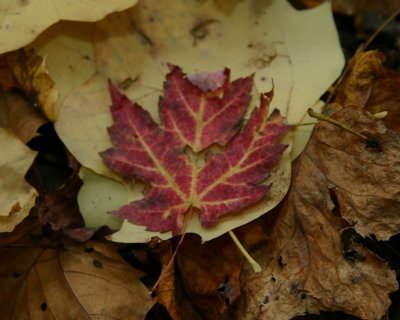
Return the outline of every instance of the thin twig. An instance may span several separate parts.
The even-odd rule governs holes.
[[[345,130],[354,134],[361,138],[367,140],[368,142],[369,138],[368,137],[362,134],[355,131],[351,128],[348,126],[329,117],[325,115],[314,111],[315,110],[309,109],[308,108],[308,113],[310,117],[315,118],[319,120],[325,121],[330,123]]]
[[[184,239],[189,223],[191,220],[193,214],[193,210],[192,207],[190,207],[183,227],[181,236],[172,256],[168,262],[168,263],[165,268],[163,268],[161,273],[157,281],[152,288],[150,292],[151,295],[155,290],[159,284],[173,264],[176,255]]]

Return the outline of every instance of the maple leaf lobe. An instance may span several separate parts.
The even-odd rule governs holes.
[[[170,230],[175,234],[180,233],[183,223],[183,217],[190,207],[198,208],[201,224],[206,227],[216,224],[220,215],[238,212],[262,199],[271,186],[262,184],[269,174],[269,169],[279,158],[287,146],[280,144],[279,140],[289,127],[282,123],[284,118],[275,113],[267,122],[268,106],[272,98],[272,92],[261,95],[260,107],[254,109],[244,129],[229,139],[221,152],[212,154],[205,159],[205,164],[200,168],[183,152],[186,146],[196,147],[186,140],[189,135],[182,135],[182,126],[168,121],[178,121],[177,114],[173,114],[175,108],[186,108],[192,93],[195,101],[202,100],[200,104],[194,102],[192,110],[207,110],[205,101],[212,101],[218,108],[214,106],[210,109],[218,117],[220,113],[220,101],[223,101],[222,108],[226,106],[226,97],[233,105],[237,103],[234,93],[229,91],[240,85],[240,111],[233,113],[238,117],[232,122],[222,123],[229,127],[230,135],[241,128],[233,128],[247,110],[249,90],[241,88],[252,84],[251,78],[238,79],[231,83],[227,82],[212,92],[212,97],[206,97],[204,92],[189,82],[179,68],[175,67],[167,77],[166,89],[159,105],[164,125],[163,129],[152,119],[149,113],[137,104],[132,102],[114,86],[110,82],[110,90],[112,102],[111,111],[114,124],[108,129],[114,147],[101,153],[104,162],[112,169],[118,172],[127,180],[138,178],[149,184],[143,199],[131,202],[112,213],[134,223],[146,226],[148,230],[164,232]],[[197,142],[214,141],[213,130],[207,130],[196,136]],[[222,99],[213,97],[220,90],[225,90]],[[172,100],[178,89],[185,97],[178,96],[178,101]],[[185,116],[181,118],[190,121],[193,117]],[[201,124],[197,118],[196,125]],[[228,139],[226,134],[223,139]],[[191,91],[186,95],[187,90]]]
[[[160,113],[165,130],[170,131],[180,139],[182,143],[189,146],[196,152],[200,151],[215,143],[223,146],[239,131],[242,120],[251,100],[251,93],[253,82],[253,77],[241,78],[229,83],[229,70],[225,68],[224,72],[208,73],[199,73],[190,80],[179,67],[171,66],[172,70],[167,76],[164,86],[164,95],[160,100]]]

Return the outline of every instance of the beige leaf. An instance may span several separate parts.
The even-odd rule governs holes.
[[[96,21],[101,19],[109,13],[126,9],[136,4],[138,0],[121,0],[103,3],[93,0],[71,1],[73,0],[57,1],[24,0],[16,1],[10,0],[0,1],[0,53],[2,53],[18,49],[28,44],[40,34],[45,29],[60,20],[89,21]]]
[[[0,205],[0,232],[9,232],[29,214],[30,209],[34,206],[37,195],[36,190],[25,181],[24,176],[34,160],[36,153],[23,144],[15,134],[7,129],[0,127],[0,143],[4,151],[0,154],[0,190],[2,190]]]
[[[52,26],[40,35],[29,47],[34,50],[41,56],[46,58],[45,65],[46,69],[55,85],[58,95],[53,104],[48,104],[48,106],[44,111],[49,119],[56,120],[58,116],[59,110],[67,94],[74,88],[80,85],[92,76],[95,71],[94,54],[94,50],[91,41],[93,35],[94,27],[94,23],[87,23],[68,21],[62,21]],[[38,86],[37,90],[43,89]]]
[[[158,115],[157,104],[168,63],[178,64],[187,72],[221,69],[226,66],[232,70],[232,78],[255,73],[255,82],[258,93],[271,88],[273,78],[275,86],[275,96],[272,107],[277,107],[287,114],[290,122],[297,122],[301,120],[307,108],[313,104],[339,74],[343,60],[328,3],[310,11],[298,12],[282,1],[274,1],[261,5],[251,2],[238,2],[227,11],[222,12],[211,0],[201,3],[147,1],[127,11],[113,14],[97,24],[94,39],[97,74],[80,86],[69,93],[64,101],[55,127],[62,140],[81,163],[96,173],[116,179],[115,174],[105,167],[98,153],[108,148],[111,144],[105,128],[111,125],[111,118],[108,109],[110,102],[105,79],[109,78],[124,89],[129,98],[140,103],[157,119]],[[230,229],[247,222],[272,208],[281,200],[287,188],[271,195],[270,202],[259,204],[251,214],[242,213],[221,221],[216,228],[207,229],[206,236],[202,230],[203,240],[211,239]],[[112,238],[117,241],[147,241],[154,233],[143,233],[140,227],[124,223],[121,233]],[[194,220],[188,231],[199,229]],[[281,165],[289,170],[289,157]],[[99,215],[106,210],[96,210]],[[286,174],[285,179],[279,181],[290,181]],[[293,30],[305,30],[301,34]],[[48,55],[49,65],[52,58]],[[162,238],[170,236],[163,234]]]
[[[284,1],[273,1],[264,7],[258,8],[251,2],[239,2],[230,15],[223,14],[210,0],[200,4],[177,1],[168,4],[160,1],[146,1],[145,5],[141,4],[127,11],[113,14],[97,24],[95,32],[95,44],[97,71],[123,88],[130,99],[138,102],[151,112],[153,116],[158,117],[158,113],[156,108],[164,77],[168,70],[167,63],[173,63],[182,67],[188,73],[196,71],[215,70],[230,67],[233,78],[255,73],[255,81],[258,92],[264,92],[271,88],[272,78],[275,86],[275,95],[272,108],[278,107],[288,118],[289,123],[298,123],[306,112],[307,108],[312,106],[340,73],[343,63],[343,58],[328,3],[312,10],[297,12]],[[92,120],[98,122],[89,126],[74,126],[75,121],[82,115],[75,112],[73,118],[69,112],[62,115],[56,125],[56,129],[63,141],[70,150],[77,149],[74,154],[81,163],[98,173],[105,174],[102,160],[97,156],[99,143],[104,145],[104,133],[90,130],[91,126],[107,126],[109,122],[100,123],[105,117],[97,117]],[[57,54],[56,45],[52,54],[47,56],[50,74],[62,74],[60,67],[70,64],[66,55],[61,61]],[[66,98],[63,108],[69,108],[83,98],[83,91],[77,90]],[[99,90],[95,101],[104,101],[98,106],[98,112],[102,113],[108,110],[109,98],[105,97],[106,93]],[[75,68],[79,69],[84,60],[75,59],[74,64]],[[58,60],[51,71],[52,60]],[[63,47],[58,50],[63,58]],[[88,139],[94,143],[86,145]],[[198,35],[205,32],[204,38]],[[126,32],[133,28],[134,32]],[[86,111],[82,110],[84,117]]]

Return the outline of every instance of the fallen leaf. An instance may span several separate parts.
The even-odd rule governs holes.
[[[400,126],[398,120],[400,116],[400,109],[398,106],[400,95],[397,89],[400,85],[400,77],[399,73],[384,67],[383,65],[385,58],[384,54],[378,51],[368,51],[357,54],[352,60],[349,74],[344,80],[338,91],[334,101],[344,106],[351,105],[362,107],[374,114],[383,111],[388,111],[387,115],[383,120],[387,128],[395,130],[400,134]]]
[[[244,262],[244,258],[242,254],[227,234],[202,244],[201,239],[198,235],[187,234],[177,254],[177,259],[179,270],[179,274],[182,280],[185,290],[192,302],[201,312],[208,319],[217,319],[230,306],[236,302],[240,295],[240,284],[239,277]]]
[[[8,92],[0,91],[0,126],[4,128],[9,128],[13,130],[23,143],[28,143],[33,138],[39,135],[37,131],[46,121],[34,108],[30,102],[21,93],[15,92]]]
[[[28,44],[40,34],[45,29],[60,20],[89,21],[95,21],[100,20],[109,13],[126,9],[136,4],[138,0],[119,0],[112,3],[102,4],[92,0],[85,0],[77,2],[73,1],[69,1],[57,2],[59,1],[44,2],[33,0],[22,0],[17,2],[4,2],[0,3],[0,18],[2,27],[0,30],[0,45],[0,53],[2,53],[18,49]]]
[[[83,182],[83,185],[79,191],[77,198],[80,211],[84,217],[86,227],[93,228],[97,228],[106,225],[112,229],[116,230],[121,229],[122,219],[118,217],[109,214],[113,209],[120,207],[133,199],[129,195],[130,189],[114,180],[108,179],[103,176],[97,175],[87,168],[81,167],[79,172],[79,176]],[[103,183],[106,178],[107,182]]]
[[[388,264],[360,244],[350,241],[347,248],[343,239],[351,227],[365,235],[375,234],[379,238],[386,239],[400,230],[398,215],[399,207],[399,163],[399,136],[392,131],[386,130],[382,123],[369,113],[353,106],[344,108],[333,115],[335,119],[348,125],[355,130],[376,137],[382,147],[382,151],[371,149],[364,140],[328,123],[318,124],[306,150],[299,160],[291,189],[274,226],[268,232],[268,242],[251,255],[266,267],[257,276],[245,267],[242,276],[243,294],[234,316],[239,319],[288,319],[306,313],[318,313],[322,311],[340,311],[365,319],[383,319],[390,304],[389,294],[398,288],[394,271],[390,270]],[[348,224],[343,218],[355,220]]]
[[[111,15],[96,25],[94,45],[95,55],[87,47],[85,53],[89,60],[82,59],[81,55],[72,58],[67,45],[81,50],[83,41],[78,42],[73,35],[64,35],[49,41],[46,49],[39,44],[40,53],[49,52],[47,59],[51,75],[68,74],[72,79],[80,74],[71,73],[66,66],[73,65],[75,69],[90,70],[95,59],[96,63],[93,77],[82,85],[86,88],[77,88],[68,95],[62,106],[59,119],[55,125],[60,137],[82,165],[99,174],[114,177],[96,154],[111,145],[107,133],[95,129],[111,125],[111,118],[106,116],[109,100],[105,90],[107,77],[121,87],[130,99],[139,103],[157,119],[158,115],[156,108],[164,77],[168,70],[167,63],[173,63],[181,66],[190,73],[209,70],[221,70],[228,66],[231,70],[233,79],[253,74],[257,92],[265,92],[271,89],[273,79],[275,86],[275,97],[272,107],[280,109],[288,118],[289,123],[296,123],[300,121],[308,108],[314,104],[339,74],[344,62],[329,5],[325,4],[313,10],[298,12],[284,1],[271,1],[258,7],[250,2],[236,2],[229,14],[220,11],[221,5],[208,0],[202,3],[179,1],[167,4],[159,1],[146,1],[127,11]],[[55,80],[57,88],[61,89],[65,86]],[[200,32],[205,32],[204,38],[198,39]],[[89,95],[91,107],[86,102]],[[84,39],[92,39],[85,33]],[[294,32],[301,27],[302,33]],[[226,56],[225,52],[236,52]],[[303,146],[303,140],[298,141]]]
[[[2,195],[0,203],[0,232],[9,232],[29,214],[30,209],[34,206],[37,193],[33,187],[25,181],[24,177],[35,157],[36,153],[23,144],[19,138],[14,133],[8,129],[0,127],[0,143],[3,149],[0,158],[0,188],[2,191]]]
[[[219,2],[208,1],[202,4],[182,2],[175,2],[166,8],[159,2],[140,4],[127,12],[111,16],[96,26],[94,48],[91,44],[92,31],[71,23],[43,38],[31,46],[46,55],[50,74],[55,80],[57,88],[65,91],[67,96],[56,101],[57,109],[61,106],[59,119],[55,124],[58,134],[80,163],[96,173],[121,180],[102,163],[97,153],[111,146],[110,140],[103,128],[111,125],[112,121],[107,111],[110,101],[107,91],[106,80],[110,78],[124,89],[129,98],[139,101],[157,120],[158,114],[155,108],[168,62],[177,62],[189,71],[220,69],[230,66],[235,78],[253,73],[258,91],[269,90],[273,77],[276,91],[275,106],[289,111],[289,122],[297,122],[302,118],[307,107],[312,105],[338,75],[343,65],[343,60],[329,5],[325,4],[314,10],[299,13],[282,1],[274,1],[259,7],[247,2],[231,3],[228,10]],[[137,241],[148,241],[151,236],[125,222],[120,234],[113,237],[117,241],[127,241],[130,235],[135,234]],[[84,217],[89,221],[104,223],[107,217],[101,203],[93,202],[91,210],[89,201],[85,201],[86,212],[97,215]],[[107,184],[109,180],[101,178],[84,182],[85,188],[107,189],[113,192],[113,186],[97,187],[99,183]],[[234,218],[241,220],[235,223],[225,222],[233,228],[251,220],[242,215]],[[218,228],[204,236],[205,241],[221,234]],[[300,26],[304,32],[301,38],[296,31]],[[235,51],[235,55],[225,55],[226,50]],[[123,185],[128,194],[131,186]],[[307,139],[298,139],[300,145]],[[202,32],[207,35],[199,40]],[[69,48],[77,48],[78,54]],[[91,71],[95,75],[88,80]],[[104,197],[96,197],[104,203]],[[75,70],[84,70],[83,75]],[[314,28],[317,23],[321,28]],[[154,45],[149,45],[149,38]],[[219,23],[212,23],[213,19]]]
[[[10,67],[6,57],[6,54],[2,54],[1,56],[0,54],[0,87],[5,90],[8,90],[12,88],[18,87],[19,85],[17,81],[14,76],[13,72]]]
[[[57,98],[58,92],[54,85],[54,81],[49,77],[45,62],[46,61],[31,50],[27,52],[23,49],[9,53],[7,57],[10,65],[13,70],[15,76],[18,81],[31,101],[37,104],[41,111],[49,120],[53,121],[56,119],[56,115],[53,110],[53,106]]]
[[[68,241],[64,242],[63,246],[57,241],[50,241],[40,232],[40,228],[26,233],[21,234],[19,230],[26,231],[21,224],[15,231],[19,240],[16,244],[8,242],[9,246],[1,249],[0,254],[3,262],[0,267],[0,277],[2,285],[0,289],[0,303],[3,317],[10,319],[70,318],[75,319],[95,319],[102,318],[125,319],[144,319],[147,312],[152,306],[153,302],[146,288],[139,279],[143,274],[130,266],[116,253],[115,247],[107,243],[93,242],[88,242],[83,245]],[[2,234],[0,240],[4,244]]]
[[[201,225],[206,228],[216,224],[220,216],[230,213],[237,213],[264,198],[271,186],[262,183],[269,177],[269,168],[276,164],[287,146],[278,143],[289,127],[282,123],[284,118],[274,111],[267,121],[268,107],[273,96],[272,92],[261,95],[259,108],[254,109],[245,127],[238,133],[243,116],[250,102],[251,79],[239,79],[232,82],[225,82],[216,90],[204,92],[189,81],[177,67],[173,67],[166,79],[163,96],[160,102],[163,130],[144,109],[130,101],[111,84],[110,89],[112,100],[111,112],[115,123],[108,130],[115,147],[101,153],[102,158],[108,166],[123,176],[126,181],[138,178],[150,184],[142,199],[134,201],[112,213],[126,219],[133,223],[146,226],[148,230],[161,232],[170,231],[174,234],[181,233],[185,215],[190,208],[198,210]],[[186,147],[199,151],[212,144],[225,144],[231,139],[222,151],[206,155],[203,166],[201,155],[194,153],[190,155],[183,152]],[[229,111],[229,117],[223,111],[232,109],[236,112]]]
[[[65,98],[70,91],[81,84],[92,76],[95,72],[95,64],[94,49],[91,41],[94,31],[94,23],[88,23],[69,21],[60,21],[45,31],[31,44],[27,48],[27,50],[33,50],[44,59],[44,66],[55,85],[57,92],[57,97],[53,105],[49,104],[45,114],[54,121],[57,120],[60,108]],[[37,90],[44,90],[40,86]]]
[[[152,252],[157,252],[157,256],[158,256],[162,266],[161,275],[166,270],[165,274],[158,285],[156,289],[157,300],[160,304],[164,305],[173,320],[177,320],[181,319],[176,297],[175,276],[175,271],[174,267],[170,267],[166,269],[173,255],[172,249],[172,245],[170,241],[162,241],[157,249]]]
[[[43,193],[41,198],[36,207],[38,214],[38,219],[41,224],[50,224],[53,231],[68,229],[70,234],[72,234],[71,228],[76,228],[83,227],[84,224],[83,219],[80,213],[76,197],[79,190],[82,184],[78,174],[80,165],[66,150],[67,154],[69,168],[72,170],[70,177],[66,180],[64,184],[55,190]]]

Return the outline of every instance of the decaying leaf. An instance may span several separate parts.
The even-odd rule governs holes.
[[[94,0],[72,1],[65,1],[61,2],[57,1],[44,2],[35,0],[23,0],[19,1],[2,1],[0,4],[0,19],[1,23],[0,34],[0,53],[2,53],[18,49],[26,45],[38,36],[45,29],[60,20],[89,21],[96,21],[101,19],[108,14],[115,11],[120,11],[135,5],[138,0],[120,0],[101,4]]]
[[[57,116],[54,111],[53,106],[57,99],[58,93],[54,85],[54,81],[49,77],[45,62],[45,59],[39,56],[31,50],[32,51],[27,52],[23,49],[9,53],[7,56],[9,63],[13,70],[15,76],[31,101],[34,101],[40,108],[43,114],[50,120],[54,121]]]
[[[400,77],[399,73],[388,69],[383,66],[385,59],[384,54],[378,51],[366,51],[358,54],[353,58],[349,75],[345,78],[335,99],[336,102],[344,106],[353,105],[362,107],[374,114],[383,111],[388,111],[387,115],[383,120],[387,128],[400,132],[400,109],[398,105],[400,94],[397,89],[400,85]]]
[[[245,112],[249,105],[252,82],[250,78],[234,80],[231,84],[227,78],[214,90],[204,91],[192,83],[177,67],[173,67],[164,85],[164,94],[160,101],[163,129],[151,118],[150,114],[138,105],[130,101],[111,84],[110,89],[112,100],[111,112],[115,124],[108,129],[114,146],[100,154],[108,166],[119,173],[127,180],[139,178],[150,184],[144,195],[143,199],[135,201],[113,212],[113,214],[127,219],[133,223],[146,226],[148,230],[161,232],[170,231],[174,234],[181,232],[185,215],[190,208],[198,210],[202,226],[209,227],[217,223],[220,216],[230,213],[237,213],[261,200],[269,190],[271,185],[262,184],[269,176],[269,169],[277,162],[287,146],[280,144],[280,140],[289,127],[281,122],[285,119],[276,111],[267,119],[268,107],[273,96],[272,92],[261,95],[259,108],[254,109],[244,128],[238,133]],[[190,147],[197,152],[212,144],[226,144],[222,151],[207,154],[203,165],[198,154],[185,154],[183,149]],[[214,74],[205,73],[204,77],[214,79]]]
[[[179,273],[183,283],[186,292],[195,305],[207,319],[215,319],[239,298],[240,294],[240,284],[239,277],[244,261],[243,255],[234,244],[231,238],[226,234],[216,239],[202,244],[200,238],[196,235],[188,234],[181,246],[177,255],[177,260],[180,272]]]
[[[34,108],[32,105],[22,94],[14,92],[8,92],[0,91],[0,126],[4,128],[9,128],[13,130],[23,143],[26,143],[39,134],[37,131],[46,121]]]
[[[88,242],[84,245],[67,241],[62,244],[57,241],[50,241],[41,233],[40,228],[31,230],[26,233],[16,235],[19,246],[13,247],[15,239],[10,243],[10,247],[1,249],[0,254],[3,262],[0,267],[0,276],[1,282],[0,291],[2,316],[8,319],[37,319],[46,318],[97,319],[102,318],[142,320],[153,304],[152,300],[146,288],[139,279],[143,274],[126,263],[116,252],[115,248],[110,244],[94,242]],[[16,230],[17,233],[24,230],[24,225],[19,225]],[[4,237],[0,236],[0,241],[4,246]]]
[[[342,311],[364,319],[383,319],[390,304],[389,294],[398,288],[394,271],[390,270],[389,265],[353,239],[345,244],[342,238],[353,228],[364,235],[374,234],[379,238],[386,239],[400,231],[399,218],[400,159],[399,136],[392,131],[385,129],[382,123],[369,113],[353,106],[344,108],[333,115],[335,119],[380,141],[372,145],[356,136],[328,123],[319,123],[306,150],[299,160],[291,190],[279,215],[276,223],[268,233],[268,242],[254,253],[254,257],[266,267],[258,276],[246,269],[242,277],[243,295],[235,315],[238,319],[290,319],[297,315],[322,311]]]
[[[13,72],[10,67],[6,57],[6,54],[2,54],[1,56],[0,54],[0,87],[5,90],[8,90],[15,87],[18,87],[18,83],[14,76]]]
[[[29,214],[30,209],[34,206],[37,193],[35,189],[25,181],[24,177],[35,157],[36,153],[23,144],[19,138],[11,130],[0,127],[0,143],[3,151],[0,156],[0,188],[2,191],[0,205],[0,232],[9,232]]]
[[[83,219],[80,213],[76,198],[78,191],[82,185],[81,181],[78,174],[80,166],[70,153],[67,152],[68,165],[72,172],[70,176],[66,180],[62,186],[55,190],[43,192],[42,197],[36,206],[38,215],[38,219],[41,224],[49,224],[54,231],[61,230],[65,231],[68,230],[68,235],[73,235],[73,229],[83,227],[84,225]],[[91,235],[95,232],[91,230],[87,233]],[[83,230],[79,230],[79,235],[83,234]]]
[[[171,241],[162,241],[156,251],[160,261],[162,265],[162,269],[161,273],[166,270],[165,276],[161,280],[159,284],[156,289],[157,302],[163,305],[167,310],[169,314],[173,320],[177,320],[181,319],[180,312],[177,303],[176,295],[175,276],[175,269],[172,267],[166,269],[173,255],[172,249],[172,245]]]

